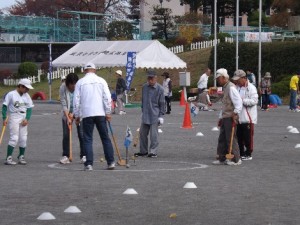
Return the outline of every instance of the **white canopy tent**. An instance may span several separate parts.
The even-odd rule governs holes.
[[[127,60],[127,52],[137,52],[136,63],[136,68],[175,69],[182,69],[186,68],[186,63],[183,61],[158,41],[157,40],[149,41],[130,41],[81,41],[69,50],[53,61],[53,67],[71,67],[84,66],[86,63],[91,62],[95,64],[97,68],[112,67],[121,67],[126,66]]]

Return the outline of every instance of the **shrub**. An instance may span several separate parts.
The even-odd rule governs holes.
[[[197,42],[201,42],[206,40],[206,38],[201,36],[197,36],[199,37],[194,37],[192,41],[193,43]]]
[[[74,71],[76,74],[80,74],[81,72],[81,67],[76,67],[74,70]]]
[[[13,74],[11,70],[9,69],[1,69],[0,72],[0,81],[3,82],[3,80],[8,78],[12,76]]]
[[[44,61],[41,66],[41,71],[42,69],[43,73],[48,73],[49,69],[49,61]]]
[[[31,62],[24,62],[20,64],[18,70],[18,75],[17,73],[16,78],[24,78],[30,76],[36,76],[38,74],[38,70],[37,65]]]
[[[285,75],[282,79],[282,80],[276,83],[273,83],[272,86],[272,92],[273,94],[277,94],[278,96],[283,97],[289,94],[290,90],[289,89],[290,78],[291,80],[292,75]]]
[[[288,74],[293,74],[300,69],[299,61],[300,55],[300,42],[274,42],[270,43],[262,43],[262,77],[267,70],[271,73],[273,82],[277,82],[279,81]],[[239,68],[244,69],[251,68],[254,73],[257,74],[258,68],[258,43],[244,43],[239,43]],[[226,68],[231,76],[235,70],[235,56],[236,48],[235,43],[221,43],[217,49],[217,68]],[[212,53],[209,62],[209,67],[213,69],[213,48]]]
[[[184,45],[184,46],[188,44],[187,39],[183,37],[180,37],[176,38],[176,39],[174,43],[176,45]]]

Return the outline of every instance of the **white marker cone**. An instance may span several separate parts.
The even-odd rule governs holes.
[[[139,132],[140,130],[140,128],[139,128],[135,131]]]
[[[298,134],[299,132],[297,128],[291,128],[293,129],[289,130],[290,133],[294,133]]]
[[[55,220],[56,218],[49,212],[45,212],[43,213],[36,219],[41,220]]]
[[[187,182],[184,186],[183,188],[192,189],[198,188],[197,187],[194,182]]]
[[[127,190],[122,193],[128,195],[132,195],[139,194],[132,188],[128,188]]]
[[[294,128],[293,126],[289,126],[288,125],[287,130],[290,130]]]
[[[295,148],[300,148],[300,144],[296,144]]]
[[[66,213],[81,213],[81,211],[78,207],[74,206],[69,206],[68,208],[63,211]]]
[[[160,129],[158,129],[158,133],[162,133],[164,132]]]
[[[212,131],[218,131],[220,130],[216,127],[214,127],[213,126]]]
[[[199,132],[195,135],[198,136],[204,136],[203,133]]]

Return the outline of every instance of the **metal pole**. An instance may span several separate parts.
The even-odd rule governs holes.
[[[51,93],[52,85],[52,44],[50,41],[49,48],[49,77],[48,81],[49,85],[49,101],[53,100],[52,99],[52,91]]]
[[[261,37],[261,33],[262,17],[262,0],[259,0],[259,48],[258,65],[258,83],[257,81],[258,85],[261,81],[261,60],[262,48]]]
[[[239,47],[238,49],[239,45],[239,0],[237,0],[236,5],[236,70],[238,70],[239,66]]]
[[[217,63],[217,0],[214,0],[214,78],[216,77]],[[217,86],[216,81],[216,79],[214,79],[214,87],[216,87]]]

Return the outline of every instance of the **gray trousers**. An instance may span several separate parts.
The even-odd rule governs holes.
[[[122,99],[124,94],[121,94],[117,95],[117,104],[119,112],[122,111],[124,111],[123,102],[123,100]]]
[[[149,125],[150,124],[143,124],[142,122],[140,129],[140,153],[152,153],[157,154],[158,146],[159,145],[158,140],[158,125],[157,123]],[[150,149],[148,152],[148,136],[150,132]]]
[[[229,152],[230,143],[232,128],[232,118],[223,118],[222,121],[220,129],[220,133],[219,135],[218,142],[217,151],[219,158],[220,161],[225,161],[226,159],[226,154],[230,153]],[[238,145],[236,131],[236,126],[235,126],[233,139],[232,146],[232,154],[234,155],[234,159],[233,157],[232,161],[237,162],[240,158],[239,146]]]

